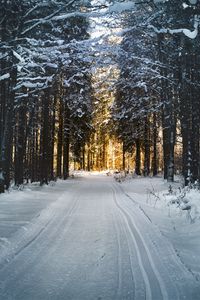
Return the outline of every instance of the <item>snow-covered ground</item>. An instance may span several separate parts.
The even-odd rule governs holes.
[[[59,181],[54,185],[42,188],[37,185],[29,186],[22,191],[13,191],[0,196],[0,300],[37,300],[56,299],[92,300],[96,299],[119,300],[133,299],[140,300],[173,300],[182,299],[193,300],[200,299],[200,282],[198,281],[200,272],[200,248],[199,213],[200,209],[199,192],[191,190],[184,198],[182,191],[175,194],[175,190],[180,184],[176,182],[168,196],[168,184],[159,178],[150,179],[136,178],[117,183],[112,176],[107,176],[103,174],[75,174],[75,178],[65,181]],[[185,205],[191,205],[191,210],[181,210]],[[177,199],[181,199],[181,203],[177,203]]]
[[[182,262],[196,277],[200,281],[200,191],[193,189],[182,189],[182,182],[178,177],[174,184],[170,184],[161,178],[136,178],[129,180],[127,180],[121,184],[124,190],[139,206],[146,216],[150,219],[152,223],[156,225],[162,233],[172,244],[178,256]]]

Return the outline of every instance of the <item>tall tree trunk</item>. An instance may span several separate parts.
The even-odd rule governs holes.
[[[51,108],[51,133],[50,131],[51,136],[51,140],[50,155],[50,180],[55,180],[54,167],[54,153],[55,135],[55,128],[56,110],[56,104],[57,100],[55,96],[52,101]]]
[[[91,150],[90,149],[91,145],[89,141],[87,149],[87,171],[90,172],[91,168]]]
[[[150,150],[149,133],[149,122],[148,117],[147,115],[145,119],[144,130],[144,176],[148,176],[150,172]]]
[[[3,193],[4,191],[4,162],[5,160],[4,155],[4,151],[6,151],[2,148],[6,146],[4,144],[5,124],[5,118],[7,113],[6,110],[6,99],[8,99],[8,92],[6,87],[8,86],[7,80],[5,80],[0,82],[0,89],[1,87],[0,94],[0,193]],[[1,68],[3,69],[5,68],[5,64],[2,63]]]
[[[40,159],[41,157],[40,166],[40,184],[42,185],[44,184],[48,184],[49,180],[49,165],[50,161],[49,157],[50,157],[49,153],[50,143],[50,123],[49,125],[50,113],[49,109],[50,103],[49,94],[49,90],[47,89],[42,96],[42,124],[40,142],[41,146]]]
[[[70,138],[70,113],[69,109],[67,105],[67,103],[65,103],[64,108],[64,128],[63,145],[63,177],[65,181],[69,176],[69,156]]]
[[[10,181],[11,179],[10,174],[12,162],[13,139],[13,129],[14,103],[15,95],[14,88],[16,84],[17,76],[17,70],[16,66],[13,65],[10,72],[10,76],[8,94],[7,105],[6,110],[5,123],[4,132],[2,140],[1,159],[1,165],[3,166],[2,170],[3,170],[1,177],[2,182],[3,180],[3,185],[8,189],[10,185]]]
[[[82,148],[82,169],[85,170],[85,144]]]
[[[136,175],[141,175],[141,143],[139,138],[137,138],[135,142],[136,146],[136,162],[135,171]]]
[[[192,115],[191,122],[191,151],[192,161],[191,165],[192,171],[192,181],[193,183],[197,181],[199,177],[199,158],[200,152],[199,154],[200,148],[200,105],[199,94],[200,90],[198,86],[194,88],[194,84],[190,85],[190,90],[189,94],[190,98],[190,103]],[[198,82],[199,77],[197,67],[198,61],[196,56],[195,54],[190,56],[190,78],[192,83],[194,82]]]
[[[19,107],[18,109],[17,116],[17,128],[15,140],[15,185],[19,185],[23,184],[24,178],[24,163],[26,144],[26,122],[27,124],[26,116],[27,112],[26,103],[24,102],[25,103],[22,102]]]
[[[63,113],[63,100],[61,99],[59,99],[59,118],[58,133],[57,150],[57,177],[60,178],[62,177],[62,164],[63,146]]]
[[[126,168],[126,149],[125,144],[123,141],[122,152],[122,167],[124,171]]]
[[[153,115],[153,153],[152,164],[152,168],[153,176],[156,176],[158,174],[157,157],[157,119],[156,112],[154,112]]]

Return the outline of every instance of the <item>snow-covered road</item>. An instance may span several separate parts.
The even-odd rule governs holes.
[[[115,183],[112,178],[104,176],[87,176],[89,177],[75,179],[71,186],[67,185],[66,190],[56,194],[57,199],[48,206],[24,228],[14,234],[7,245],[1,249],[0,258],[0,300],[7,300],[96,300],[144,300],[184,300],[200,300],[200,288],[192,275],[182,264],[171,245],[139,207],[137,203],[123,192],[119,184]]]

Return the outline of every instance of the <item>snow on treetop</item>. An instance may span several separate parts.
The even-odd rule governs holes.
[[[130,1],[126,1],[128,2],[117,2],[111,6],[110,5],[109,12],[112,13],[120,13],[124,11],[131,10],[133,9],[135,5],[134,2]]]

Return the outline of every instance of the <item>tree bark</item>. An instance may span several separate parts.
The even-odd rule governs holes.
[[[19,185],[23,184],[24,178],[24,163],[26,144],[26,125],[27,121],[26,118],[27,110],[26,105],[27,104],[22,101],[18,109],[17,118],[17,123],[16,128],[17,126],[15,141],[15,185]]]
[[[62,164],[63,146],[63,103],[62,99],[59,99],[59,117],[58,134],[57,151],[57,176],[58,178],[62,178]]]
[[[70,112],[66,102],[65,101],[64,108],[64,124],[63,149],[63,179],[66,180],[69,176],[69,156],[70,138]]]
[[[153,115],[153,151],[152,168],[153,176],[156,176],[158,174],[157,157],[157,119],[156,112],[154,112]]]
[[[135,174],[137,175],[141,175],[141,143],[139,138],[137,138],[135,142],[136,146],[136,159]]]

